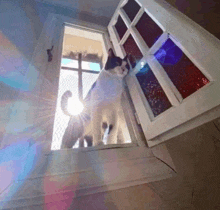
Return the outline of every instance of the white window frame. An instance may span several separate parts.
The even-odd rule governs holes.
[[[143,57],[127,78],[126,80],[131,96],[149,146],[154,146],[164,141],[181,133],[214,119],[206,117],[211,116],[207,112],[220,105],[220,96],[218,92],[220,89],[220,74],[218,71],[220,64],[220,41],[207,31],[163,0],[153,1],[155,0],[135,0],[141,7],[132,23],[122,8],[129,0],[121,0],[108,26],[111,40],[119,56],[125,56],[125,52],[122,46],[131,33],[132,36],[143,55]],[[206,76],[210,83],[201,88],[197,91],[184,99],[182,97],[177,89],[173,84],[163,68],[156,59],[153,59],[153,55],[162,45],[169,37],[183,52],[200,70]],[[136,74],[146,62],[147,62],[167,96],[172,105],[172,107],[156,117],[155,118],[135,76]],[[145,11],[163,31],[162,35],[151,48],[149,48],[135,27],[136,24]],[[118,15],[120,15],[128,29],[120,41],[114,26],[118,19]],[[214,118],[220,117],[219,112]]]

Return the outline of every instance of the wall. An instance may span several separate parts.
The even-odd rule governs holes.
[[[220,4],[218,0],[212,0],[206,1],[196,0],[192,1],[186,0],[165,0],[181,12],[203,27],[208,31],[219,39],[220,39]]]
[[[0,141],[1,143],[4,139],[5,144],[10,141],[18,141],[17,136],[18,133],[22,132],[33,124],[33,108],[31,112],[30,107],[33,107],[33,102],[31,103],[26,100],[22,100],[22,96],[30,97],[34,97],[34,92],[32,93],[35,89],[37,80],[36,73],[33,69],[28,71],[29,64],[32,57],[35,46],[42,29],[43,23],[40,19],[35,8],[35,0],[27,1],[29,0],[21,1],[10,1],[2,0],[0,3],[0,20],[1,18],[0,27],[0,65],[1,105],[1,135],[2,137]],[[1,146],[3,146],[2,142]]]
[[[85,11],[80,10],[78,7],[79,6],[76,2],[75,8],[73,8],[66,6],[60,6],[54,5],[53,2],[51,2],[52,4],[44,3],[46,2],[41,2],[37,1],[36,4],[36,10],[38,11],[41,20],[45,20],[48,14],[49,13],[53,13],[61,15],[64,15],[72,18],[77,19],[84,21],[93,23],[104,26],[107,26],[108,22],[109,22],[110,18],[106,17],[106,14],[92,14]],[[88,3],[84,5],[87,5],[87,7],[89,3]],[[95,11],[91,11],[89,12],[93,12]]]

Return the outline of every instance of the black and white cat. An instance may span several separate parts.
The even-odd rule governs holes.
[[[121,97],[123,90],[123,79],[127,74],[130,68],[128,61],[128,55],[123,59],[116,57],[110,48],[108,59],[106,63],[105,67],[100,73],[95,83],[92,87],[84,100],[84,109],[82,113],[78,116],[71,116],[63,137],[62,142],[61,148],[71,148],[76,143],[77,139],[80,139],[80,146],[84,146],[83,145],[84,138],[87,142],[88,146],[94,146],[103,144],[103,136],[104,130],[108,126],[110,131],[107,140],[107,144],[117,144],[118,120],[118,113],[120,105]],[[70,97],[72,92],[68,91],[63,94],[61,101],[61,107],[65,114],[70,115],[67,111],[66,106],[68,97]],[[135,65],[134,61],[130,55],[129,59],[131,66],[134,67]]]

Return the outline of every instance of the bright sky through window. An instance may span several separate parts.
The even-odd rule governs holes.
[[[82,69],[88,70],[99,71],[100,71],[100,64],[96,63],[89,62],[83,61],[82,62]],[[78,61],[76,60],[64,58],[62,60],[62,64],[61,64],[63,67],[78,68]]]

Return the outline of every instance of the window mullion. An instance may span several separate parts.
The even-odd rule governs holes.
[[[78,72],[78,92],[79,100],[82,100],[83,99],[83,95],[82,82],[82,55],[83,54],[79,53],[78,62],[79,71]]]

